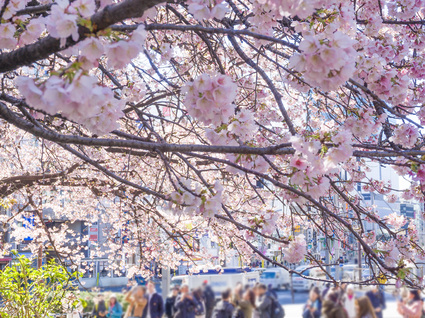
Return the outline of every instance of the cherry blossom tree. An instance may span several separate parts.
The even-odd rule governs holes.
[[[109,258],[114,259],[139,255],[140,261],[129,268],[129,275],[139,272],[147,275],[144,265],[152,261],[164,268],[177,266],[181,260],[206,259],[202,266],[194,266],[195,271],[212,266],[208,252],[194,248],[194,237],[206,233],[220,245],[222,261],[230,250],[236,251],[246,265],[255,257],[289,268],[263,254],[255,242],[259,240],[279,245],[287,262],[296,263],[305,259],[323,268],[321,260],[310,251],[303,236],[294,234],[296,225],[312,229],[330,240],[342,242],[351,236],[364,252],[376,276],[382,274],[420,286],[423,278],[407,274],[406,261],[417,263],[425,258],[415,225],[410,223],[407,230],[402,229],[407,220],[395,214],[381,219],[373,208],[364,206],[356,187],[359,183],[365,190],[385,195],[388,201],[405,200],[424,202],[423,184],[425,180],[424,141],[421,129],[425,121],[424,95],[425,3],[421,0],[342,0],[279,1],[271,0],[192,0],[166,3],[155,0],[57,0],[2,0],[0,15],[0,71],[2,75],[0,101],[2,168],[0,186],[1,202],[13,214],[1,216],[3,224],[18,242],[30,232],[34,239],[30,246],[35,252],[42,246],[52,246],[59,258],[78,263],[83,254],[64,238],[74,235],[66,225],[49,229],[42,212],[50,208],[58,216],[90,223],[99,217],[110,224]],[[388,165],[410,181],[410,187],[402,191],[367,175],[370,161]],[[35,215],[34,225],[24,230],[15,224],[30,209]],[[385,240],[377,241],[377,233],[365,231],[364,222],[372,223],[389,235]],[[125,244],[111,240],[124,226],[129,234]]]

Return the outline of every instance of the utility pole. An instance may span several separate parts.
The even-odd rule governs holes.
[[[170,288],[170,268],[167,266],[166,268],[162,268],[162,279],[161,283],[162,293],[162,297],[165,299],[167,296],[169,292]]]

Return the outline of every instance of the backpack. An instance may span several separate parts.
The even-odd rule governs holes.
[[[195,308],[195,315],[198,316],[203,315],[205,311],[204,308],[204,306],[202,302],[196,299],[194,299],[197,304]]]
[[[241,308],[238,307],[234,312],[232,316],[232,318],[245,318],[243,311],[242,312]]]
[[[283,308],[275,297],[270,297],[271,301],[271,318],[281,318],[285,317],[285,312]]]
[[[233,307],[229,302],[222,307],[224,308],[217,309],[219,308],[215,308],[212,316],[214,318],[228,318],[229,316],[228,314],[229,312],[232,313],[233,309]],[[230,317],[233,315],[231,313]]]

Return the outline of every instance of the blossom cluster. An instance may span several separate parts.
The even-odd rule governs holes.
[[[402,215],[397,215],[396,213],[392,213],[386,217],[386,222],[390,225],[396,230],[398,230],[405,225],[407,221],[405,217]]]
[[[421,9],[425,4],[425,0],[391,0],[387,2],[388,14],[393,18],[405,20],[413,18]]]
[[[313,86],[318,87],[326,91],[331,91],[336,89],[347,81],[355,73],[355,59],[357,54],[353,47],[355,41],[345,34],[337,30],[335,33],[331,34],[322,33],[317,35],[306,35],[300,43],[299,48],[302,52],[293,55],[290,59],[289,66],[299,72],[303,74],[306,81]]]
[[[193,81],[186,84],[182,89],[183,93],[186,93],[186,97],[184,103],[190,115],[208,125],[212,124],[216,126],[227,123],[230,117],[234,114],[235,106],[233,102],[236,97],[237,91],[237,85],[233,82],[229,76],[220,74],[214,75],[202,74]]]
[[[381,98],[390,102],[395,105],[402,104],[406,101],[408,84],[409,84],[409,78],[402,72],[392,69],[388,70],[384,68],[376,67],[380,64],[375,64],[372,68],[367,71],[363,73],[360,72],[360,77],[367,83],[369,88]],[[360,65],[358,71],[361,71],[361,66]]]
[[[351,140],[351,135],[347,132],[343,130],[332,137],[336,146],[328,150],[322,157],[323,151],[321,143],[317,140],[307,140],[298,136],[291,137],[292,144],[296,151],[288,165],[293,168],[293,172],[291,176],[290,184],[299,186],[311,196],[316,199],[325,194],[330,184],[328,179],[323,175],[334,172],[338,169],[338,165],[348,160],[352,154],[353,150],[350,144]]]
[[[188,9],[190,13],[192,13],[195,19],[199,20],[216,18],[220,20],[224,18],[228,10],[226,4],[221,0],[187,0],[188,5]]]
[[[123,115],[122,111],[125,105],[125,101],[116,99],[111,89],[98,85],[97,78],[79,73],[70,81],[64,79],[57,76],[51,76],[45,83],[37,84],[32,78],[26,77],[18,77],[16,83],[19,89],[25,98],[27,103],[32,107],[52,115],[59,113],[71,120],[83,125],[96,134],[102,135],[119,127],[117,120]]]
[[[190,216],[195,215],[201,215],[206,218],[213,218],[215,214],[219,213],[220,209],[221,209],[223,188],[219,181],[216,181],[213,188],[214,194],[209,193],[206,189],[197,184],[193,185],[190,179],[180,179],[179,182],[181,186],[178,190],[171,193],[170,196],[171,201],[169,201],[168,209],[179,215],[185,214]]]
[[[417,127],[411,124],[405,124],[398,126],[394,131],[394,135],[389,140],[404,147],[411,147],[415,145],[417,141],[419,136],[419,132]]]
[[[316,9],[320,8],[327,7],[335,1],[323,0],[299,0],[289,1],[267,0],[259,0],[258,2],[261,4],[267,4],[276,11],[275,15],[286,16],[297,16],[302,19],[306,18],[314,13]]]
[[[282,248],[283,253],[284,255],[284,259],[289,263],[297,263],[301,261],[305,256],[307,252],[305,236],[303,235],[297,235],[289,242],[288,246]]]

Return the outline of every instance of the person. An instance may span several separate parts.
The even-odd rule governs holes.
[[[259,293],[258,289],[259,283],[257,282],[254,286],[252,290],[253,290],[254,296],[254,301],[255,299],[254,305],[254,309],[252,314],[252,318],[260,318],[259,313],[256,309],[255,311],[256,305],[256,301]]]
[[[315,287],[311,289],[309,294],[309,298],[306,305],[305,305],[303,313],[303,318],[319,318],[321,315],[321,309],[322,305],[320,295],[320,291],[318,287]]]
[[[232,317],[234,310],[234,306],[230,303],[231,299],[231,290],[229,289],[224,290],[221,295],[222,297],[221,301],[218,302],[214,309],[212,316],[214,318],[232,318]]]
[[[324,287],[325,285],[325,287],[322,292],[321,298],[324,299],[325,299],[326,295],[330,289],[330,283],[328,282],[326,283],[325,283]]]
[[[276,299],[278,299],[276,292],[273,289],[272,284],[270,284],[268,285],[268,289],[267,291],[268,295],[275,298]]]
[[[348,316],[342,304],[342,298],[341,291],[337,288],[333,287],[335,288],[330,288],[326,294],[324,301],[322,303],[322,316],[320,317],[327,318],[348,318]]]
[[[356,318],[356,309],[355,304],[354,289],[353,285],[350,284],[346,286],[345,291],[343,298],[343,305],[347,313],[348,317],[349,318]]]
[[[370,300],[368,296],[362,296],[355,301],[355,309],[357,313],[355,317],[358,318],[376,318],[375,311]]]
[[[143,318],[162,318],[162,317],[164,313],[164,306],[162,297],[156,292],[155,286],[153,282],[149,281],[147,284],[147,304],[145,307],[145,309],[143,314]]]
[[[167,317],[168,318],[172,318],[174,314],[174,308],[177,296],[178,296],[179,292],[179,288],[175,287],[172,290],[170,295],[166,298],[165,307],[165,314]]]
[[[103,294],[99,293],[95,302],[93,310],[92,315],[94,318],[101,318],[106,317],[107,313],[106,305],[104,299]]]
[[[380,290],[378,285],[373,285],[371,289],[366,294],[366,295],[370,300],[375,311],[376,317],[379,318],[383,318],[382,311],[386,308],[384,295]]]
[[[205,318],[205,302],[203,298],[203,293],[201,288],[198,288],[193,291],[193,299],[196,304],[195,311],[195,318]]]
[[[397,307],[398,311],[403,317],[404,318],[420,318],[422,315],[422,311],[423,303],[422,301],[418,290],[411,290],[410,289],[408,298],[406,303],[400,302],[398,302]]]
[[[197,305],[192,296],[189,292],[189,287],[186,285],[182,285],[181,289],[180,290],[180,294],[177,296],[174,308],[175,312],[173,317],[176,318],[195,318],[195,310]]]
[[[123,312],[121,304],[117,301],[117,298],[115,294],[111,294],[110,297],[109,301],[109,305],[107,317],[110,318],[121,318]]]
[[[243,286],[241,282],[238,282],[235,287],[232,294],[231,299],[231,303],[235,306],[237,306],[242,297],[243,290]]]
[[[206,311],[205,318],[211,318],[215,304],[215,295],[212,289],[208,284],[208,282],[206,279],[203,283],[203,295],[205,302],[205,307]]]
[[[255,304],[256,309],[255,309],[258,314],[258,318],[271,318],[272,306],[272,301],[271,297],[267,294],[267,289],[266,285],[260,283],[257,287],[257,296]]]
[[[146,292],[145,293],[145,288],[141,286],[134,286],[131,290],[127,292],[124,299],[129,303],[126,313],[124,317],[125,318],[142,318],[144,311],[145,308],[147,304],[147,300],[145,296]]]
[[[247,289],[244,293],[241,300],[240,300],[237,308],[235,309],[242,312],[242,315],[238,315],[239,317],[243,316],[245,318],[253,318],[253,313],[255,306],[255,296],[254,292],[250,289]]]

